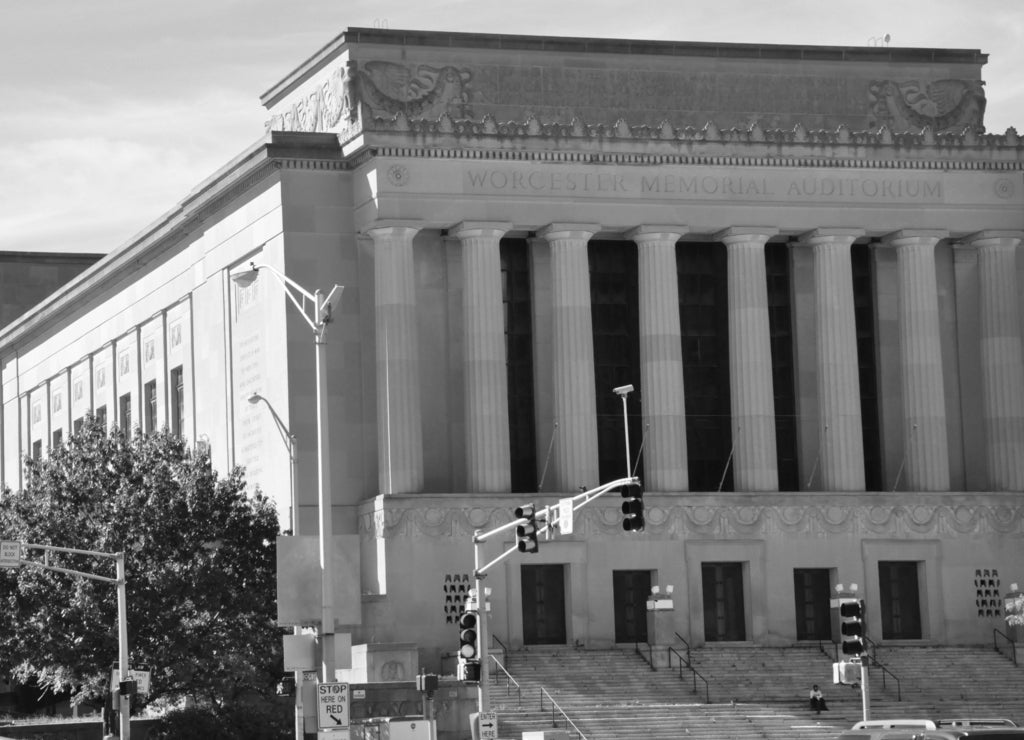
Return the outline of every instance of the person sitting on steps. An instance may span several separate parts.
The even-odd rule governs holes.
[[[817,711],[818,715],[823,711],[829,711],[822,693],[816,683],[812,688],[809,695],[810,701],[810,708]]]

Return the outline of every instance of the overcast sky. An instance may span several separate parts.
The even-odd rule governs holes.
[[[1024,4],[1019,0],[930,0],[916,4],[875,0],[841,3],[804,0],[664,0],[652,3],[593,0],[518,0],[514,3],[323,0],[0,0],[0,250],[106,252],[118,247],[173,206],[197,184],[260,137],[267,117],[258,97],[347,27],[385,25],[390,28],[669,40],[856,46],[878,44],[889,33],[891,46],[981,49],[990,56],[983,72],[987,92],[986,128],[1000,134],[1012,125],[1024,133]]]

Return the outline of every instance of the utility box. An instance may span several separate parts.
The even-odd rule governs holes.
[[[432,740],[431,721],[420,716],[416,717],[397,717],[384,719],[380,726],[380,740]]]

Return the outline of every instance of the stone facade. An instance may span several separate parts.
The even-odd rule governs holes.
[[[693,644],[735,640],[772,644],[833,637],[828,592],[837,584],[861,583],[873,640],[987,643],[1002,620],[1000,594],[1020,575],[1024,442],[1020,241],[1024,236],[1024,148],[1015,131],[984,133],[980,51],[648,43],[350,29],[267,93],[269,132],[164,219],[0,334],[0,476],[11,487],[20,485],[22,455],[42,454],[88,410],[107,409],[109,424],[167,425],[209,449],[219,470],[238,464],[278,503],[283,527],[307,536],[317,534],[317,405],[313,337],[273,279],[239,287],[230,277],[253,261],[271,266],[308,290],[345,286],[326,333],[334,531],[361,545],[346,574],[361,601],[349,629],[355,644],[417,646],[419,667],[450,672],[456,617],[473,578],[473,533],[509,525],[519,504],[552,505],[635,468],[647,491],[646,530],[624,533],[616,495],[601,497],[577,512],[573,530],[541,541],[538,555],[511,555],[488,573],[494,633],[507,645],[633,642],[646,594],[618,590],[623,578],[675,587],[674,628]],[[624,462],[615,386],[630,382],[631,460]],[[515,541],[505,529],[485,548],[492,559]],[[559,606],[538,603],[538,582],[563,594]],[[247,401],[256,392],[275,410]],[[699,413],[692,404],[727,402]]]

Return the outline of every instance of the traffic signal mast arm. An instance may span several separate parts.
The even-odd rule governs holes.
[[[615,480],[584,492],[572,497],[572,507],[574,512],[600,497],[623,486],[639,485],[639,478],[634,476]],[[533,517],[539,524],[537,534],[546,533],[558,525],[558,507],[548,506],[536,510]],[[521,517],[486,532],[479,532],[474,535],[473,541],[475,545],[479,545],[504,532],[529,524],[529,518]],[[513,546],[485,565],[477,565],[475,576],[481,579],[488,570],[519,550]]]
[[[28,565],[42,569],[58,572],[113,584],[117,590],[118,624],[118,658],[119,682],[124,683],[130,679],[127,620],[126,572],[124,552],[109,553],[46,545],[22,543],[20,547],[29,550],[43,550],[43,561],[19,558],[19,565]],[[114,560],[115,564],[115,577],[104,576],[92,573],[65,568],[49,563],[51,551]],[[119,730],[121,740],[130,740],[131,731],[129,714],[130,696],[118,694]]]
[[[49,564],[49,552],[61,552],[117,560],[121,555],[115,554],[36,544],[24,543],[20,546],[27,550],[43,550],[43,561],[25,559],[21,559],[21,564],[28,565],[43,569],[105,582],[117,585],[121,581],[116,577],[104,576],[92,573],[65,568]]]

